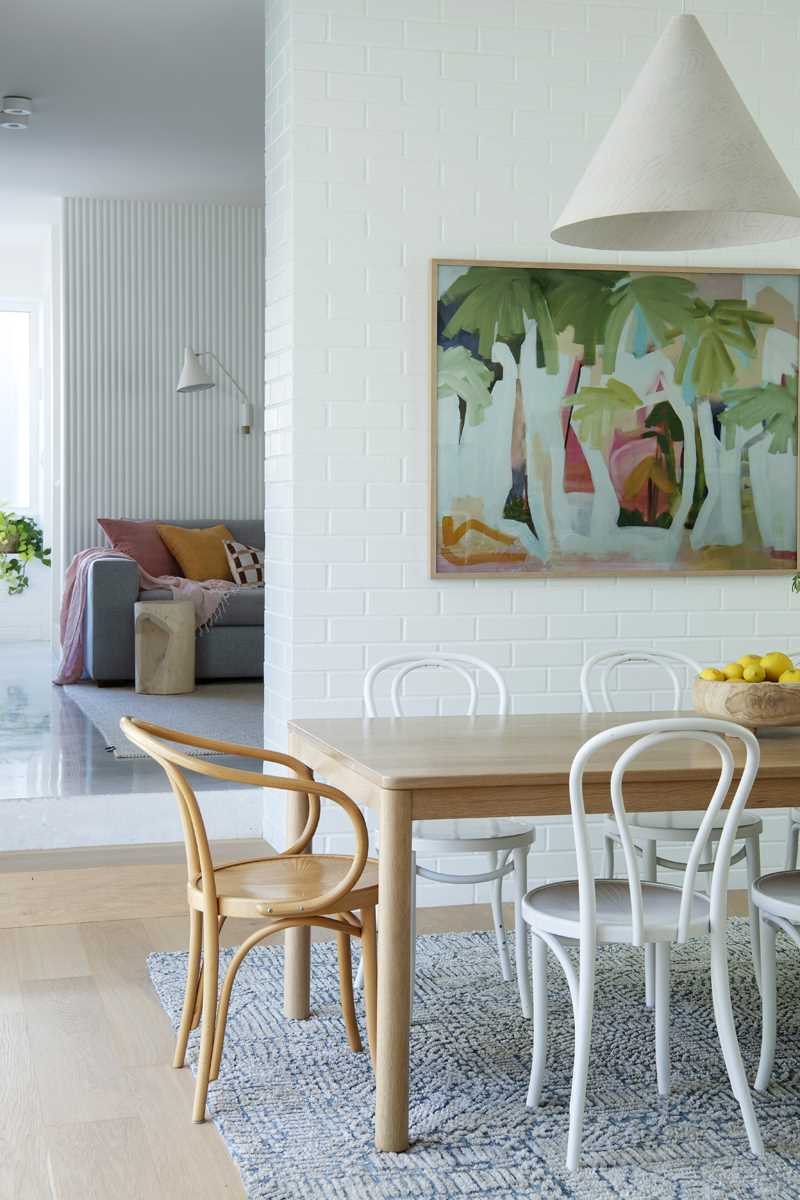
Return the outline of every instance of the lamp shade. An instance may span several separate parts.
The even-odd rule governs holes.
[[[206,390],[214,387],[215,383],[202,364],[197,355],[187,346],[184,353],[184,362],[176,388],[177,392],[182,393]]]
[[[578,247],[624,250],[687,250],[758,243],[800,236],[800,199],[762,135],[695,16],[674,16],[648,59],[553,230],[553,240]]]

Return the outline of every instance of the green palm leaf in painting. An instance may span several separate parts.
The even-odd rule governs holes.
[[[694,329],[692,298],[697,286],[692,280],[672,275],[646,274],[627,278],[616,286],[609,298],[609,310],[603,342],[603,363],[605,372],[611,374],[616,368],[616,359],[622,334],[629,319],[638,309],[657,345],[663,347],[681,334],[692,336]]]
[[[572,418],[574,424],[578,427],[581,439],[594,449],[602,451],[611,439],[619,412],[639,408],[642,402],[634,390],[622,381],[610,378],[606,386],[584,386],[574,399]]]
[[[596,363],[597,348],[604,340],[606,324],[611,311],[611,299],[615,287],[629,276],[623,272],[580,270],[564,270],[551,272],[557,282],[547,296],[555,329],[559,333],[572,326],[574,340],[583,350],[582,365],[591,366]]]
[[[534,321],[544,365],[548,373],[557,374],[559,365],[557,339],[542,281],[532,268],[472,266],[450,286],[442,296],[443,304],[459,304],[443,331],[445,337],[452,338],[462,331],[477,333],[479,341],[478,351],[482,358],[490,359],[493,345],[497,341],[506,341],[518,363],[521,344],[526,335],[526,321]]]
[[[774,319],[768,314],[753,308],[743,299],[721,299],[709,303],[696,296],[693,306],[693,331],[685,339],[675,369],[675,382],[682,385],[691,362],[690,381],[698,396],[714,396],[736,379],[736,364],[730,351],[738,351],[749,358],[755,358],[757,351],[757,341],[751,325],[771,325]]]
[[[463,410],[460,421],[459,442],[463,431],[464,417],[473,427],[483,422],[486,410],[492,401],[490,388],[494,380],[493,372],[482,362],[472,356],[466,347],[456,345],[446,349],[438,348],[437,363],[437,395],[440,402],[458,398],[460,408],[463,401]]]
[[[786,453],[796,442],[797,408],[797,378],[789,385],[769,382],[759,387],[725,390],[721,396],[727,407],[718,418],[725,432],[726,448],[733,449],[735,445],[735,434],[737,427],[748,431],[761,425],[763,434],[770,436],[769,453]]]

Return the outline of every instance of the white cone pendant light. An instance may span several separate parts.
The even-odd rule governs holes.
[[[764,139],[695,16],[674,16],[646,63],[553,230],[554,241],[581,247],[622,250],[688,250],[760,243],[800,236],[800,198]]]

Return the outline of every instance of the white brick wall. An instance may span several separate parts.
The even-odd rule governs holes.
[[[429,265],[431,257],[608,262],[626,257],[556,247],[548,231],[639,68],[680,0],[269,0],[267,78],[268,307],[267,312],[267,509],[270,587],[267,614],[268,738],[282,740],[287,716],[360,715],[360,681],[366,666],[401,646],[481,653],[506,673],[515,711],[576,711],[579,663],[595,650],[620,644],[674,648],[711,662],[782,644],[800,653],[800,609],[785,577],[519,582],[431,581],[427,572]],[[791,113],[797,110],[800,15],[796,0],[690,0],[795,183],[800,182],[800,151]],[[646,256],[654,263],[793,266],[800,258],[797,242],[705,254]],[[543,827],[530,866],[532,879],[572,872],[568,829],[558,821]],[[647,710],[665,702],[662,685],[640,670],[624,678],[629,703]],[[784,818],[768,817],[764,849],[767,865],[779,863]],[[422,902],[472,900],[472,891],[420,885]],[[436,701],[421,687],[413,700],[414,711],[435,711]],[[279,823],[266,819],[266,834],[280,840]],[[447,695],[439,711],[453,711],[455,697]]]

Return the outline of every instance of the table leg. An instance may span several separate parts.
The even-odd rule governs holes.
[[[410,907],[411,821],[411,793],[398,791],[383,791],[380,800],[379,903],[381,917],[378,944],[378,1040],[376,1094],[376,1147],[382,1151],[399,1152],[408,1149],[408,1127],[411,916]]]
[[[284,962],[284,1016],[288,1019],[308,1019],[310,1012],[310,926],[287,929],[284,934],[285,957]],[[308,817],[308,799],[303,793],[291,793],[288,799],[287,826],[288,845],[301,834]]]

